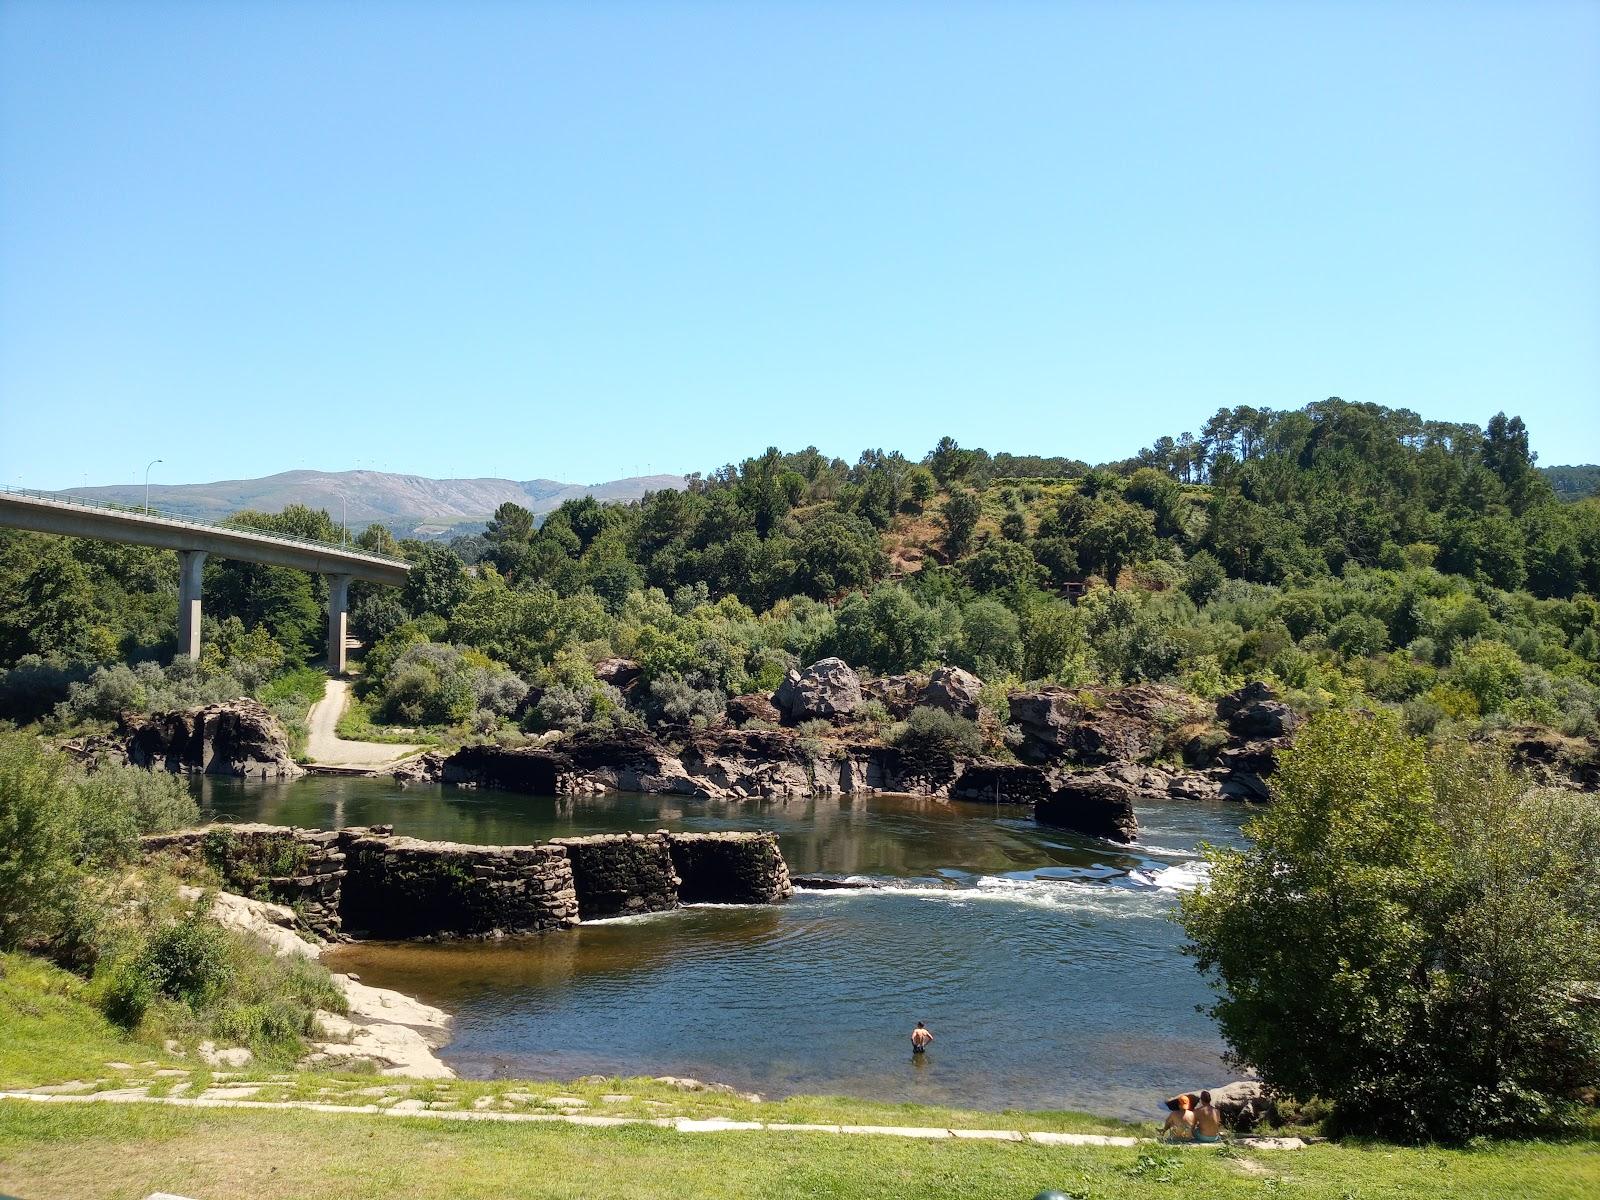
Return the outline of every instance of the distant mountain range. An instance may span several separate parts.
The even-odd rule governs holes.
[[[540,515],[549,512],[565,501],[589,495],[605,502],[637,499],[648,491],[683,488],[686,479],[679,475],[640,476],[587,485],[544,479],[521,481],[495,478],[443,479],[362,470],[335,472],[295,470],[259,478],[198,484],[150,485],[149,506],[171,514],[214,521],[243,509],[277,513],[293,503],[327,511],[336,522],[344,520],[356,531],[372,523],[384,524],[399,536],[434,537],[473,530],[485,523],[501,503],[512,501]],[[69,494],[121,504],[140,505],[146,500],[143,484],[67,488]]]

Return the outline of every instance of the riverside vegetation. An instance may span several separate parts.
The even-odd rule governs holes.
[[[908,748],[1012,756],[1006,697],[1026,684],[1170,683],[1207,700],[1263,678],[1312,719],[1287,761],[1251,850],[1215,858],[1213,884],[1193,895],[1182,914],[1200,965],[1219,986],[1215,1015],[1234,1052],[1288,1094],[1332,1104],[1333,1128],[1407,1140],[1562,1132],[1580,1139],[1561,1147],[1521,1146],[1430,1164],[1457,1194],[1580,1194],[1596,1173],[1582,1101],[1600,1081],[1600,1012],[1582,985],[1600,976],[1593,887],[1600,861],[1593,796],[1553,797],[1507,771],[1495,741],[1531,733],[1575,780],[1594,770],[1600,683],[1600,499],[1561,499],[1534,465],[1520,419],[1497,416],[1483,429],[1332,399],[1299,411],[1222,410],[1194,437],[1164,438],[1128,461],[1104,465],[967,450],[944,438],[921,462],[870,450],[852,467],[814,452],[768,453],[626,506],[569,501],[543,522],[503,505],[483,533],[445,544],[395,541],[377,526],[357,540],[415,564],[404,592],[357,592],[353,623],[367,643],[359,715],[456,743],[700,728],[726,720],[730,698],[776,689],[790,668],[832,655],[877,676],[957,664],[986,679],[977,720],[863,704],[857,723]],[[123,715],[252,693],[296,725],[319,678],[304,668],[320,637],[319,581],[294,572],[214,560],[207,564],[205,652],[199,664],[154,665],[169,648],[176,566],[163,552],[9,532],[0,536],[0,704],[51,736],[103,727]],[[7,943],[43,951],[89,982],[73,994],[143,1038],[216,1032],[284,1063],[322,996],[314,970],[289,985],[260,976],[247,947],[224,943],[94,829],[95,788],[126,806],[112,844],[187,819],[174,805],[139,802],[132,782],[97,782],[18,735],[6,741],[12,832],[47,820],[20,798],[41,778],[80,832],[56,832],[49,863],[66,880]],[[667,1151],[656,1134],[460,1131],[439,1142],[440,1188],[465,1153],[482,1154],[484,1188],[530,1140],[554,1156],[597,1156],[647,1190],[671,1175],[702,1195],[762,1181],[747,1152]],[[202,1140],[231,1125],[271,1138],[309,1138],[350,1173],[372,1167],[335,1129],[321,1138],[303,1116],[119,1115],[101,1134],[109,1148],[152,1136]],[[830,1194],[899,1194],[929,1151],[848,1147],[822,1154],[763,1146]],[[1075,1152],[1081,1195],[1138,1194],[1175,1182],[1267,1189],[1229,1161],[1113,1160]],[[1315,1151],[1288,1170],[1305,1195],[1407,1194],[1394,1180],[1423,1162]],[[939,1147],[952,1186],[970,1195],[1015,1193],[1014,1147]],[[5,1109],[5,1138],[45,1162],[51,1139],[84,1136],[88,1116]],[[295,509],[239,521],[308,536],[339,537],[327,514]],[[627,660],[627,690],[596,664]],[[40,875],[8,869],[20,896]],[[881,1169],[900,1186],[864,1182]]]

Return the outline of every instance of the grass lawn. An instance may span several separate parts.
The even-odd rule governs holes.
[[[311,1113],[173,1109],[141,1105],[47,1105],[0,1101],[0,1190],[20,1197],[137,1198],[159,1190],[210,1200],[229,1197],[348,1200],[365,1197],[616,1197],[1014,1197],[1026,1199],[1045,1187],[1096,1200],[1212,1195],[1376,1200],[1384,1197],[1585,1198],[1600,1194],[1600,1155],[1591,1144],[1513,1144],[1475,1152],[1322,1146],[1291,1152],[1052,1147],[1005,1143],[924,1142],[883,1137],[735,1132],[689,1135],[649,1127],[591,1128],[466,1123]]]
[[[1096,1200],[1211,1195],[1377,1200],[1385,1197],[1586,1198],[1600,1195],[1600,1140],[1499,1144],[1475,1150],[1416,1149],[1346,1143],[1284,1153],[1223,1148],[1083,1147],[767,1131],[688,1134],[649,1126],[590,1127],[273,1110],[191,1109],[140,1103],[47,1104],[0,1100],[0,1194],[19,1197],[140,1198],[160,1190],[207,1200],[391,1197],[1030,1197],[1045,1187]],[[241,1072],[229,1085],[259,1081],[258,1099],[315,1099],[324,1103],[367,1104],[410,1098],[460,1109],[562,1111],[565,1096],[582,1099],[588,1112],[652,1117],[674,1115],[801,1123],[913,1125],[1116,1133],[1149,1132],[1114,1121],[1076,1113],[983,1113],[810,1097],[756,1104],[721,1093],[685,1093],[647,1079],[549,1083],[419,1082],[364,1076],[262,1070]],[[212,1073],[139,1042],[101,1018],[74,977],[24,955],[0,955],[0,1091],[74,1079],[100,1090],[145,1081],[155,1095],[183,1085],[191,1096],[213,1083]],[[188,1076],[154,1076],[181,1066]]]

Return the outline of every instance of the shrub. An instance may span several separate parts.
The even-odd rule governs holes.
[[[78,884],[79,873],[75,858],[81,837],[78,826],[78,802],[65,757],[48,749],[37,737],[12,732],[0,734],[0,949],[12,949],[23,943],[47,938],[60,927],[61,913]]]
[[[674,723],[708,723],[722,716],[726,707],[725,697],[720,691],[696,687],[680,676],[666,675],[651,682],[649,690],[651,708],[658,720]]]
[[[971,757],[981,752],[983,744],[982,734],[975,722],[943,710],[920,705],[913,710],[904,725],[897,732],[895,743],[909,760],[915,763],[948,762],[958,757]]]
[[[175,923],[160,929],[152,936],[134,963],[133,970],[148,980],[152,994],[183,1002],[198,1010],[223,992],[233,976],[226,934],[196,906]]]
[[[79,782],[80,856],[87,862],[112,864],[130,861],[135,856],[137,838],[141,835],[184,827],[198,821],[198,808],[184,781],[176,776],[135,767],[102,765]]]

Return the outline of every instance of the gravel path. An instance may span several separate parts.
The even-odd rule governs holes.
[[[308,717],[307,759],[313,764],[343,767],[375,769],[392,765],[397,761],[421,750],[422,746],[351,741],[338,738],[334,730],[349,700],[349,681],[330,678],[326,684],[323,698],[311,707]]]

